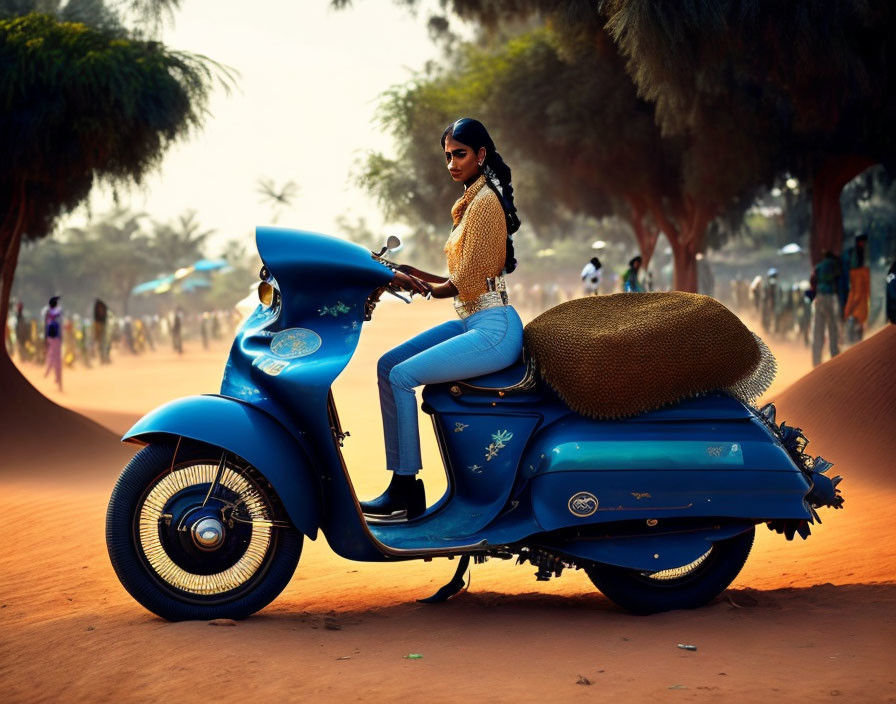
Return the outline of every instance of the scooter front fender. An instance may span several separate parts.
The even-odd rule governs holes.
[[[256,468],[274,487],[293,525],[308,537],[315,539],[321,523],[321,488],[308,456],[301,444],[284,426],[270,415],[240,400],[216,395],[201,395],[181,398],[158,407],[139,420],[121,439],[126,442],[149,443],[163,438],[182,437],[223,448],[244,459]]]

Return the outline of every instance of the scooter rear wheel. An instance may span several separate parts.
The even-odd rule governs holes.
[[[125,467],[113,491],[107,511],[106,537],[110,560],[122,585],[139,603],[162,618],[173,621],[247,617],[273,601],[290,581],[301,555],[303,535],[290,525],[275,493],[256,469],[216,447],[182,443],[175,453],[175,444],[152,444],[139,451]]]
[[[714,543],[708,552],[689,564],[655,573],[651,573],[603,564],[596,564],[586,569],[587,574],[596,587],[609,599],[630,612],[643,615],[671,610],[696,608],[706,604],[727,588],[741,570],[750,552],[754,539],[755,527],[727,540]]]

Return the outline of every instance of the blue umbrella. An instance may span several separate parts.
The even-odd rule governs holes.
[[[198,288],[203,288],[210,287],[210,283],[206,280],[201,278],[187,278],[180,282],[181,291],[190,292]]]
[[[216,259],[212,260],[208,259],[200,259],[193,264],[195,271],[210,271],[224,268],[228,266],[228,262],[223,259]]]
[[[155,291],[155,289],[164,284],[170,284],[175,278],[171,275],[163,277],[139,284],[131,290],[131,295],[136,295]]]

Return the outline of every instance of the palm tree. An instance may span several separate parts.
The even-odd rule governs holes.
[[[273,179],[266,178],[258,179],[257,186],[257,192],[262,196],[259,202],[271,204],[272,208],[272,222],[276,223],[280,216],[282,209],[292,206],[294,200],[297,196],[299,192],[299,186],[292,180],[285,182],[281,188],[277,188]]]
[[[203,257],[203,247],[208,237],[216,231],[212,229],[200,232],[201,227],[195,210],[189,210],[179,216],[174,224],[154,223],[153,249],[162,271],[169,273],[178,268],[190,265],[198,259]]]

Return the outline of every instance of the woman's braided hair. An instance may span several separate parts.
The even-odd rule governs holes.
[[[486,154],[483,166],[487,184],[497,195],[505,214],[507,229],[506,257],[504,272],[511,273],[516,267],[512,235],[521,227],[514,202],[510,168],[501,157],[484,125],[477,120],[470,118],[461,118],[449,125],[442,134],[441,141],[443,149],[448,136],[470,147],[476,152],[481,148],[485,148]]]

